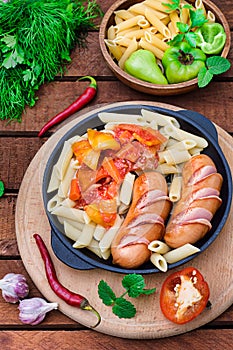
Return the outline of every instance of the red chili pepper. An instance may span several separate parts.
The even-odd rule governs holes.
[[[93,328],[97,326],[101,322],[101,318],[98,312],[91,306],[86,298],[69,290],[61,284],[58,280],[54,266],[46,246],[41,236],[35,233],[33,236],[35,240],[39,250],[44,263],[47,278],[50,286],[57,296],[59,297],[69,305],[81,308],[83,310],[91,311],[97,316],[98,320],[97,324]]]
[[[43,126],[38,135],[40,137],[49,129],[55,125],[59,123],[71,115],[79,110],[92,100],[96,94],[97,90],[97,85],[96,81],[93,77],[89,76],[85,76],[81,78],[78,80],[89,79],[91,82],[82,95],[81,95],[69,106],[64,110],[56,115],[52,118]]]

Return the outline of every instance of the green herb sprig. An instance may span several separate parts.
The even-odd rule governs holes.
[[[124,297],[127,295],[132,298],[136,298],[142,295],[149,295],[155,292],[157,288],[147,289],[145,287],[145,281],[142,275],[138,274],[127,274],[122,280],[122,285],[126,290],[121,296],[117,297],[111,287],[103,280],[100,281],[98,287],[98,294],[103,303],[107,306],[112,306],[112,312],[120,318],[130,318],[134,317],[136,313],[136,309],[134,305]]]
[[[211,56],[207,58],[206,63],[206,67],[204,67],[199,71],[198,78],[198,85],[201,89],[202,88],[209,84],[212,79],[213,79],[214,75],[218,75],[223,73],[227,71],[230,67],[231,65],[228,59],[225,58],[221,56]]]
[[[2,197],[5,191],[5,187],[3,181],[0,180],[0,197]]]
[[[192,6],[188,4],[184,6],[180,4],[180,0],[172,0],[171,4],[167,3],[163,3],[167,8],[168,6],[168,12],[173,11],[178,11],[180,14],[182,20],[182,8],[187,8],[191,11],[189,11],[190,15],[190,24],[185,23],[181,22],[177,22],[176,25],[180,33],[177,34],[172,40],[168,41],[168,45],[174,46],[181,42],[181,41],[186,40],[189,44],[190,46],[195,47],[196,47],[196,35],[194,31],[192,31],[196,28],[200,27],[205,23],[208,21],[202,9],[192,10]]]
[[[0,120],[8,119],[21,121],[23,111],[28,104],[31,108],[37,101],[36,92],[41,85],[54,79],[57,74],[63,74],[65,65],[71,61],[70,55],[72,50],[76,45],[85,47],[88,30],[96,28],[95,19],[101,15],[101,11],[99,6],[95,0],[76,0],[61,0],[57,1],[53,0],[12,0],[7,2],[0,1],[0,115]]]

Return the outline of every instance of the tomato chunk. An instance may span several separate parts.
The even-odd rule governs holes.
[[[180,271],[173,273],[167,277],[162,286],[160,294],[160,306],[163,313],[166,318],[175,323],[179,324],[183,324],[188,322],[192,320],[198,316],[205,308],[209,299],[210,294],[208,284],[204,279],[202,275],[196,268],[192,267],[188,267]]]

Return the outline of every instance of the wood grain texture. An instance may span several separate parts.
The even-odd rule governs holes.
[[[111,82],[109,87],[109,82],[101,80],[98,84],[98,90],[96,98],[87,106],[93,107],[98,104],[119,102],[143,100],[144,101],[154,101],[162,103],[167,103],[175,105],[181,108],[194,110],[204,115],[229,133],[233,133],[233,121],[229,114],[233,107],[233,100],[232,98],[233,82],[214,82],[202,93],[201,89],[195,91],[190,94],[174,96],[161,97],[157,96],[155,97],[135,91],[118,81]],[[40,99],[32,110],[27,107],[22,123],[6,124],[6,122],[0,121],[0,129],[6,133],[16,131],[24,132],[26,130],[36,132],[35,136],[43,125],[53,116],[66,107],[78,96],[82,93],[87,85],[83,82],[54,82],[43,86],[40,90]],[[61,124],[49,130],[52,132],[63,126]],[[0,146],[5,149],[9,152],[7,143]],[[38,139],[38,147],[42,145],[42,141]],[[70,116],[67,120],[71,120]]]
[[[33,349],[40,350],[45,350],[49,349],[53,350],[57,349],[68,350],[72,349],[87,350],[92,347],[96,350],[101,350],[105,349],[112,350],[129,350],[127,349],[136,350],[140,349],[147,350],[156,349],[157,347],[161,350],[174,349],[185,350],[188,348],[197,350],[202,349],[208,350],[217,349],[221,349],[223,343],[225,350],[232,350],[233,334],[233,330],[224,330],[220,332],[212,330],[205,330],[198,332],[187,333],[187,334],[176,337],[168,338],[157,340],[144,340],[143,342],[139,340],[131,340],[116,338],[110,336],[89,331],[47,331],[41,332],[34,330],[32,331],[1,331],[0,336],[0,344],[2,349],[7,350],[18,350],[20,345],[25,350],[29,350]]]
[[[48,157],[59,138],[77,122],[75,118],[67,124],[49,139],[39,151],[28,168],[20,189],[18,200],[20,204],[16,211],[16,232],[19,249],[26,268],[32,279],[43,295],[49,300],[59,302],[59,309],[66,315],[88,327],[94,324],[93,317],[87,313],[70,307],[56,297],[49,287],[45,277],[43,264],[33,238],[33,233],[38,232],[43,238],[51,253],[61,281],[69,288],[75,288],[76,292],[88,297],[90,302],[102,314],[102,323],[98,326],[97,331],[112,335],[128,338],[160,338],[184,333],[206,324],[216,318],[232,304],[233,298],[231,257],[233,246],[230,234],[232,230],[232,220],[228,220],[221,233],[214,243],[203,253],[194,259],[195,267],[201,270],[210,285],[212,306],[211,310],[206,311],[193,321],[182,326],[178,326],[166,320],[161,313],[158,302],[158,297],[151,297],[138,299],[135,304],[139,311],[133,320],[118,319],[96,298],[98,281],[103,278],[112,285],[117,294],[121,294],[120,285],[121,275],[102,270],[80,271],[72,269],[62,263],[54,256],[50,246],[49,224],[45,216],[41,194],[43,173]],[[228,159],[231,169],[233,169],[233,160],[228,157],[233,148],[232,140],[228,134],[218,127],[219,137],[219,142]],[[167,274],[160,274],[145,276],[148,287],[156,286],[158,295],[163,281]],[[222,255],[218,255],[219,250],[223,252],[227,263],[224,267],[224,275],[222,272],[223,264]],[[213,260],[215,265],[215,272],[213,276]],[[82,118],[87,117],[91,113],[87,113]],[[160,106],[170,108],[166,104]],[[190,262],[185,265],[190,267]],[[228,217],[231,218],[232,211]],[[151,305],[151,298],[154,299]],[[32,187],[32,183],[37,186]],[[146,314],[143,310],[147,310]]]

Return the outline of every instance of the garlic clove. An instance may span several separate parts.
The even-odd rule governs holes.
[[[44,299],[37,297],[33,297],[35,298],[21,300],[18,309],[20,310],[19,317],[21,321],[22,322],[26,324],[36,325],[43,321],[46,315],[46,313],[54,309],[58,309],[58,304],[56,303],[49,303],[44,300]]]

